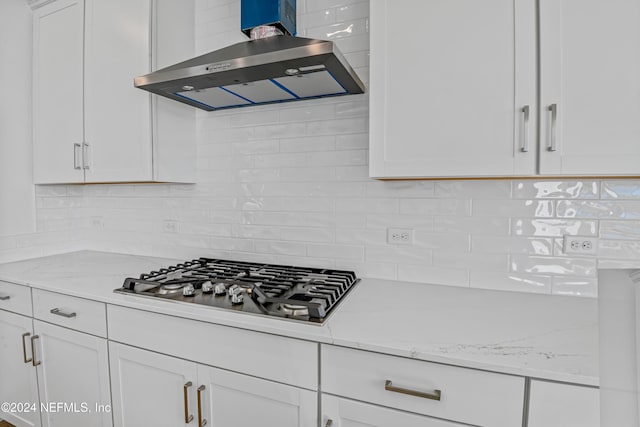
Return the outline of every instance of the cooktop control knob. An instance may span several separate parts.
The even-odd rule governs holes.
[[[242,293],[238,293],[236,294],[232,294],[231,297],[231,303],[235,305],[244,303],[243,302],[244,298]]]
[[[195,294],[195,289],[193,285],[189,284],[186,284],[182,289],[183,296],[194,296]]]
[[[211,281],[205,281],[202,285],[202,292],[205,293],[211,293],[214,291],[214,287]]]
[[[222,295],[226,294],[226,285],[223,283],[216,283],[214,289],[215,296],[216,295]]]
[[[242,289],[240,286],[236,285],[231,285],[233,286],[229,287],[228,292],[230,296],[242,294]]]

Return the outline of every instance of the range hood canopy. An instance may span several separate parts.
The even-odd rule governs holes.
[[[135,79],[135,87],[208,111],[254,105],[360,93],[364,93],[364,85],[346,61],[333,42],[285,35],[279,35],[266,38],[242,42],[159,70]]]

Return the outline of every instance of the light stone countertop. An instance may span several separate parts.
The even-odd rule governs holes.
[[[124,278],[168,266],[184,260],[167,259],[88,251],[82,251],[4,264],[0,264],[0,280],[123,306],[251,330],[412,358],[504,373],[594,386],[598,386],[598,305],[596,299],[542,295],[419,284],[375,279],[363,279],[338,306],[323,326],[313,325],[213,308],[113,293],[114,289],[122,286]]]

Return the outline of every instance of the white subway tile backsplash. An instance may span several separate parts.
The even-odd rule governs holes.
[[[517,199],[541,199],[545,198],[554,199],[593,199],[599,197],[599,182],[594,180],[578,181],[546,181],[524,180],[522,181],[513,181],[513,197]]]
[[[471,202],[467,200],[441,199],[413,199],[408,198],[404,199],[400,199],[400,214],[415,214],[438,215],[456,215],[461,216],[470,214],[471,206]]]
[[[494,199],[509,199],[511,195],[511,181],[498,181],[490,180],[488,181],[441,181],[435,183],[435,187],[434,196],[440,198],[461,198]]]
[[[312,257],[336,259],[348,260],[363,261],[364,257],[364,248],[361,246],[352,246],[333,244],[307,244],[307,255]]]
[[[369,3],[367,0],[362,2],[356,3],[339,6],[336,9],[336,19],[341,22],[350,22],[358,19],[359,18],[364,18],[368,19],[369,15]]]
[[[557,276],[552,278],[552,293],[557,295],[591,297],[597,297],[598,293],[597,284],[597,279],[593,278],[576,278]]]
[[[553,256],[553,251],[554,243],[552,238],[529,238],[513,236],[500,236],[478,235],[473,235],[471,239],[471,251],[481,253],[524,254],[549,256]]]
[[[550,277],[525,274],[499,272],[481,271],[473,270],[470,275],[470,287],[474,288],[499,290],[516,291],[536,293],[550,293],[552,287]]]
[[[569,258],[547,257],[529,256],[522,254],[511,254],[511,271],[519,273],[544,274],[553,275],[564,275],[577,276],[596,277],[596,260],[584,258]]]
[[[511,218],[511,234],[519,236],[537,236],[560,237],[566,234],[572,235],[595,236],[598,234],[598,225],[597,221],[591,220],[555,219],[541,219],[519,218]]]
[[[612,181],[602,181],[602,199],[627,199],[636,200],[640,199],[640,180],[634,179],[636,180]]]
[[[403,264],[399,264],[398,269],[398,279],[406,281],[420,282],[465,287],[469,287],[469,274],[468,270],[438,268],[421,265]]]
[[[457,233],[472,233],[475,235],[491,235],[495,236],[508,235],[510,228],[510,222],[509,218],[475,217],[451,216],[435,216],[433,219],[434,224],[433,228],[435,232],[446,233],[450,232]]]
[[[593,297],[597,295],[596,265],[618,265],[640,259],[640,180],[546,179],[408,181],[379,181],[368,178],[368,93],[360,95],[320,99],[214,112],[197,111],[197,185],[64,185],[36,186],[38,233],[0,237],[0,262],[83,248],[185,259],[212,256],[250,261],[354,270],[360,276],[492,289]],[[334,40],[364,83],[369,81],[369,1],[357,0],[298,0],[298,34]],[[197,0],[196,51],[200,54],[241,41],[239,0]],[[579,257],[562,252],[562,235],[599,236],[598,255]],[[414,229],[414,245],[388,245],[387,229],[392,227]],[[165,220],[177,221],[177,233],[164,232]]]
[[[457,252],[440,250],[433,252],[433,266],[445,268],[458,268],[462,269],[467,268],[473,271],[502,271],[507,272],[509,268],[509,260],[507,254],[484,253],[476,252]]]
[[[255,251],[259,253],[264,253],[295,256],[306,256],[306,244],[297,242],[286,242],[275,240],[276,241],[257,240],[255,243]]]
[[[473,199],[473,206],[472,211],[474,216],[509,217],[517,216],[522,217],[554,217],[554,205],[552,201],[542,200],[499,200]]]

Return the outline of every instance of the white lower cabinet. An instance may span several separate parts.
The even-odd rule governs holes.
[[[18,404],[30,403],[38,405],[38,391],[36,370],[31,363],[31,354],[30,339],[33,335],[32,318],[0,310],[0,402],[6,402]],[[40,413],[36,410],[17,410],[22,408],[14,407],[7,411],[0,411],[0,419],[4,419],[17,427],[41,426]]]
[[[531,382],[528,427],[600,427],[600,391],[596,388],[532,380]]]
[[[129,426],[133,427],[144,426],[174,426],[186,424],[190,416],[196,417],[195,393],[197,372],[194,363],[112,342],[109,345],[113,402],[113,417],[115,427]]]
[[[107,342],[106,339],[42,322],[34,319],[33,356],[37,370],[41,407],[42,425],[49,427],[59,426],[70,427],[103,427],[112,425]]]
[[[108,345],[110,349],[114,417],[115,427],[148,425],[159,426],[193,425],[200,426],[205,425],[244,427],[263,425],[283,427],[301,427],[314,426],[317,421],[317,394],[311,391],[220,369],[112,342]]]
[[[525,380],[520,377],[446,365],[323,344],[321,348],[321,378],[322,392],[432,417],[474,425],[492,427],[512,427],[521,425],[523,416]]]
[[[419,415],[404,412],[392,409],[323,394],[322,397],[322,427],[438,427],[449,427],[464,426],[461,424],[450,422]]]

